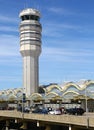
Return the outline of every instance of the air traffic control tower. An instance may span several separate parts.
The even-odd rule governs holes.
[[[24,94],[25,92],[27,96],[32,95],[30,94],[38,92],[39,80],[39,63],[38,65],[39,56],[41,52],[41,33],[42,29],[41,25],[39,21],[40,17],[40,12],[38,10],[30,8],[28,8],[23,10],[22,10],[19,15],[20,19],[21,17],[20,30],[20,52],[23,58],[23,82]]]

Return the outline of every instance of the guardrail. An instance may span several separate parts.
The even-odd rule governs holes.
[[[42,122],[53,123],[71,125],[85,126],[88,127],[94,127],[94,116],[93,116],[94,114],[88,114],[88,116],[82,115],[84,116],[69,115],[68,114],[58,115],[42,114],[25,113],[24,114],[15,110],[10,111],[8,110],[0,110],[0,119],[4,118],[7,119],[5,118],[9,119],[13,118],[15,119],[19,119],[23,120],[22,119],[26,121],[27,120],[32,121],[36,121],[36,122],[38,121],[42,123]]]

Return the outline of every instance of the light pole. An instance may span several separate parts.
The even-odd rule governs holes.
[[[87,89],[85,87],[85,101],[86,113],[86,117],[87,115],[88,110],[87,105]]]
[[[26,101],[26,94],[24,93],[22,93],[22,118],[24,118],[24,104]]]
[[[85,101],[86,105],[85,103],[86,107],[86,113],[87,125],[87,129],[89,126],[89,118],[87,114],[88,110],[87,97],[87,89],[85,87]]]

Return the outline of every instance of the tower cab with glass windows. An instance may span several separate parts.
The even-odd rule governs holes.
[[[29,8],[25,10],[23,10],[20,14],[20,19],[21,17],[22,21],[27,20],[32,20],[39,21],[40,19],[40,12],[35,9],[31,9],[31,7],[29,10]]]

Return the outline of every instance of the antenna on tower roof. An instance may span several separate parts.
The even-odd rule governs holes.
[[[38,5],[37,4],[37,9],[40,10],[40,6]]]
[[[28,5],[27,0],[25,0],[24,7],[24,8],[28,8]]]
[[[40,5],[37,1],[37,4],[35,0],[33,3],[33,8],[34,8],[40,11],[41,10]]]

